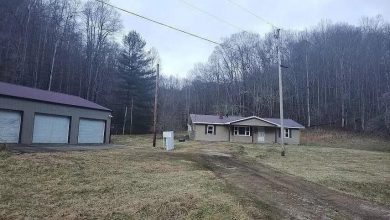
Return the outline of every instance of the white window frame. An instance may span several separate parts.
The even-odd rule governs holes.
[[[207,135],[214,135],[214,125],[207,125]],[[211,130],[211,134],[210,132]]]
[[[288,128],[284,128],[284,138],[291,138],[291,129]]]
[[[234,135],[237,136],[251,136],[250,126],[234,126]],[[245,129],[245,133],[243,134],[239,134],[239,128],[241,128],[244,127]]]

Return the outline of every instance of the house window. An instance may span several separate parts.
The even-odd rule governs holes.
[[[250,127],[248,126],[235,126],[234,129],[234,135],[241,136],[250,136]]]
[[[210,135],[214,134],[214,125],[207,125],[207,134]]]
[[[285,135],[285,138],[291,138],[291,130],[289,129],[285,129],[285,133],[284,131]]]
[[[291,138],[291,129],[287,128],[285,128],[284,131],[284,138]],[[278,133],[279,135],[279,139],[280,137],[280,129]]]

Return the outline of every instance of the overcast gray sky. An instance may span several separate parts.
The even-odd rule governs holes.
[[[352,24],[359,24],[361,17],[366,16],[372,17],[381,14],[388,22],[390,18],[390,0],[231,0],[249,9],[258,15],[277,25],[287,29],[300,30],[315,26],[322,20],[328,19],[334,22],[346,22]],[[209,43],[143,20],[139,18],[120,12],[124,27],[121,34],[124,34],[131,30],[137,30],[147,42],[147,46],[156,48],[160,55],[163,74],[181,77],[185,77],[197,62],[205,62],[215,46]],[[188,6],[181,0],[111,0],[111,4],[140,14],[171,25],[208,38],[218,42],[223,38],[240,31],[239,30],[216,20]],[[246,30],[256,32],[262,35],[272,30],[270,26],[232,4],[227,0],[184,0],[229,22]]]

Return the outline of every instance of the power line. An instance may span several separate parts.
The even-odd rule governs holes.
[[[213,18],[218,21],[234,28],[238,30],[246,32],[245,30],[240,27],[229,22],[211,13],[196,6],[184,0],[179,0],[188,6],[205,14]]]
[[[228,45],[211,40],[205,37],[203,37],[181,29],[175,27],[158,21],[147,17],[130,11],[100,0],[94,0],[97,2],[104,4],[113,8],[124,12],[135,16],[151,22],[165,27],[188,35],[194,37],[208,42],[216,45],[220,46],[223,51],[224,51],[225,48],[228,48],[234,50],[238,50]]]
[[[258,19],[267,24],[271,26],[276,29],[283,29],[275,25],[269,21],[256,14],[250,10],[246,8],[232,0],[225,0],[236,6],[237,7],[238,7],[244,11],[245,11]]]
[[[104,4],[116,9],[124,12],[138,17],[151,22],[165,27],[182,33],[186,34],[199,39],[212,43],[217,45],[222,46],[222,44],[217,42],[195,34],[189,32],[175,27],[158,21],[144,16],[130,11],[116,6],[106,2],[99,0],[94,0],[100,3]]]

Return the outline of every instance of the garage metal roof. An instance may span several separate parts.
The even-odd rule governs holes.
[[[195,124],[219,124],[228,125],[235,122],[247,120],[252,118],[256,118],[260,120],[262,120],[275,125],[276,126],[280,126],[280,119],[278,118],[262,118],[255,116],[246,117],[238,116],[223,116],[221,119],[219,115],[202,115],[192,114],[190,115],[191,121]],[[283,121],[284,123],[284,127],[289,128],[297,128],[301,129],[305,128],[304,126],[298,123],[291,119],[284,119]]]
[[[107,111],[111,111],[111,110],[95,103],[82,98],[77,96],[69,95],[61,93],[54,92],[33,88],[18,85],[2,82],[0,82],[0,95],[8,96],[12,97],[32,100],[52,103],[72,106],[100,110]]]

